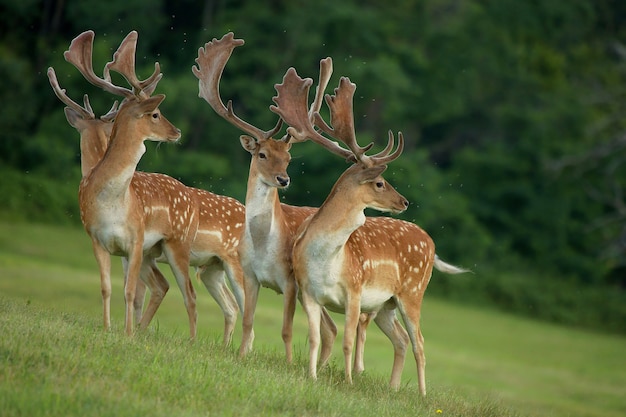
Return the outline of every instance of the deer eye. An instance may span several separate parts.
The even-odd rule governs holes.
[[[152,118],[154,119],[158,119],[159,117],[159,113],[156,112],[152,114]]]
[[[377,183],[375,184],[377,188],[381,189],[384,188],[384,182],[380,181],[377,181],[379,182],[375,182]]]
[[[266,154],[262,152],[259,153],[259,158],[262,159],[266,159]]]

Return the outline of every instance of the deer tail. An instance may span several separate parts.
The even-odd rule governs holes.
[[[435,253],[434,265],[435,269],[441,272],[449,274],[458,274],[470,272],[472,271],[470,270],[455,266],[446,262],[442,260]]]

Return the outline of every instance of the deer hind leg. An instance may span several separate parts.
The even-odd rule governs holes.
[[[111,286],[110,269],[111,265],[110,254],[103,248],[100,245],[95,239],[92,239],[93,252],[99,267],[103,312],[103,324],[105,330],[109,330],[111,326],[110,315]]]
[[[157,267],[156,262],[153,258],[148,258],[144,257],[141,270],[142,285],[144,294],[146,286],[150,289],[150,295],[148,305],[139,323],[139,329],[146,329],[150,323],[169,289],[169,284],[166,279]],[[135,300],[140,296],[138,290],[136,293]],[[139,289],[139,282],[137,287]],[[143,298],[141,300],[143,303]]]
[[[332,319],[328,312],[325,308],[321,308],[321,324],[320,328],[321,332],[321,343],[320,364],[320,368],[326,366],[328,362],[332,352],[333,345],[337,335],[337,327],[335,323]]]
[[[244,277],[243,269],[238,260],[227,257],[222,259],[222,264],[230,285],[231,289],[236,301],[236,303],[243,316],[245,304]]]
[[[230,286],[238,307],[243,317],[244,316],[245,304],[244,274],[243,269],[237,257],[231,258],[226,256],[222,261],[227,276],[229,280]],[[246,340],[247,345],[244,348],[245,352],[251,351],[254,338],[254,332],[252,328],[250,328],[250,332]]]
[[[420,327],[420,315],[421,299],[416,302],[415,300],[408,300],[406,303],[398,302],[398,306],[403,318],[412,346],[417,369],[419,391],[422,396],[426,396],[425,365],[424,340]]]
[[[403,370],[407,346],[409,342],[409,336],[396,317],[395,309],[383,309],[375,315],[374,320],[377,325],[390,340],[394,348],[394,358],[389,386],[393,389],[398,389],[400,385],[402,370]]]
[[[215,261],[198,269],[198,274],[200,279],[208,291],[217,303],[222,311],[224,316],[224,331],[223,342],[224,346],[229,346],[231,342],[237,319],[237,304],[235,298],[226,283],[225,278],[224,271],[220,262]]]
[[[196,295],[189,273],[189,249],[180,244],[175,244],[169,242],[163,246],[167,261],[170,266],[183,297],[184,302],[188,315],[190,331],[190,339],[195,339],[197,332],[197,320]]]
[[[353,371],[355,374],[359,374],[365,371],[364,362],[364,349],[366,338],[366,331],[368,326],[373,319],[376,315],[376,313],[361,313],[359,317],[359,323],[357,329],[356,340],[355,353],[353,365]]]
[[[147,289],[148,289],[143,279],[142,279],[137,282],[135,297],[135,301],[133,306],[134,312],[135,322],[139,323],[141,321],[143,313],[143,308],[145,300]],[[160,273],[157,268],[156,272],[150,271],[150,274]]]

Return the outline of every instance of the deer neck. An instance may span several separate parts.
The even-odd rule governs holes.
[[[125,196],[128,193],[129,187],[137,166],[146,149],[143,140],[146,138],[138,137],[135,132],[132,123],[115,123],[113,129],[108,147],[101,161],[93,169],[87,178],[90,188],[96,192],[99,198],[112,198]]]
[[[265,247],[270,239],[284,232],[283,211],[281,207],[277,188],[266,184],[256,172],[253,161],[251,167],[247,185],[245,218],[247,231],[253,242],[255,247]]]
[[[314,245],[316,254],[321,259],[329,259],[339,254],[353,232],[365,223],[366,219],[364,212],[365,205],[359,204],[356,196],[352,196],[349,189],[343,187],[341,178],[335,185],[326,200],[312,218],[302,235],[300,239],[307,245]]]
[[[108,145],[110,132],[106,132],[103,127],[97,125],[86,129],[81,134],[80,140],[81,160],[81,170],[82,176],[84,179],[102,159],[106,152]]]

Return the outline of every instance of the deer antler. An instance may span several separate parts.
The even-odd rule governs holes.
[[[197,66],[192,66],[192,72],[199,80],[199,96],[205,99],[217,114],[232,124],[253,137],[258,141],[263,141],[269,139],[279,131],[282,126],[282,120],[279,120],[276,126],[272,129],[268,131],[264,131],[252,125],[235,115],[232,105],[232,101],[229,100],[227,106],[224,105],[219,93],[219,85],[222,74],[226,64],[235,48],[244,44],[244,40],[240,39],[235,39],[233,32],[228,32],[219,41],[215,38],[211,41],[206,43],[204,47],[199,48],[196,60]]]
[[[316,88],[316,92],[314,101],[311,105],[308,112],[309,118],[313,123],[314,119],[314,114],[320,111],[322,103],[324,97],[324,93],[329,82],[333,71],[333,65],[331,56],[321,60],[320,63],[320,73],[318,86]]]
[[[310,139],[332,152],[353,162],[357,162],[369,167],[377,165],[383,165],[399,157],[403,149],[404,138],[399,132],[399,142],[395,152],[390,153],[394,145],[393,135],[390,131],[388,143],[384,150],[374,156],[368,156],[364,154],[373,146],[373,142],[364,147],[360,147],[357,142],[354,126],[353,109],[353,96],[357,86],[346,77],[342,77],[334,96],[326,95],[325,99],[330,109],[332,128],[320,117],[318,99],[320,95],[319,88],[316,96],[316,100],[307,113],[306,107],[309,90],[312,82],[309,78],[303,79],[297,75],[296,70],[290,67],[283,79],[283,83],[275,86],[279,96],[272,98],[277,106],[270,106],[271,110],[278,114],[290,126],[286,132],[299,140]],[[328,135],[343,142],[349,149],[345,149],[316,130],[316,127]]]
[[[47,73],[51,85],[56,95],[62,102],[75,111],[85,120],[91,120],[96,118],[95,113],[94,113],[89,101],[88,95],[86,93],[83,97],[84,106],[81,106],[68,97],[65,89],[60,88],[56,74],[53,68],[49,66]],[[104,115],[100,117],[101,120],[109,122],[115,119],[118,111],[118,101],[115,101],[109,111]]]
[[[141,81],[137,78],[135,67],[135,58],[138,35],[136,31],[131,31],[122,42],[113,56],[113,61],[106,64],[104,71],[105,80],[110,81],[110,69],[122,75],[133,88],[135,96],[141,96],[145,98],[149,97],[162,77],[162,73],[160,73],[160,66],[158,62],[155,63],[155,69],[152,75],[145,80]]]
[[[274,86],[278,95],[272,98],[276,105],[270,106],[270,110],[277,114],[289,125],[287,133],[298,141],[303,141],[308,138],[319,144],[334,153],[347,159],[353,157],[352,153],[348,150],[343,148],[333,141],[323,136],[315,130],[311,120],[317,112],[321,106],[321,100],[316,99],[311,107],[311,111],[307,110],[307,104],[310,86],[313,80],[309,78],[303,79],[299,76],[294,68],[289,68],[283,78],[283,82]],[[322,89],[318,87],[318,91],[317,96],[321,96],[320,92]]]
[[[342,77],[334,96],[326,95],[326,101],[331,111],[331,120],[332,128],[325,123],[319,114],[316,114],[316,125],[326,133],[338,139],[348,146],[357,161],[367,167],[384,165],[398,158],[403,151],[404,141],[401,131],[398,136],[398,146],[394,152],[390,153],[394,146],[394,138],[393,133],[389,130],[388,137],[388,142],[384,150],[375,155],[369,156],[365,154],[373,146],[373,142],[364,147],[360,147],[357,142],[354,124],[353,107],[353,98],[356,88],[356,84],[352,83],[347,77]]]
[[[90,83],[110,93],[130,99],[138,98],[144,99],[150,96],[162,76],[159,64],[155,62],[155,71],[148,79],[141,81],[136,77],[134,61],[137,37],[137,31],[132,31],[127,35],[114,55],[113,61],[106,64],[104,71],[104,79],[95,75],[92,62],[94,33],[90,30],[82,33],[71,41],[69,50],[64,53],[65,59],[75,66]],[[114,70],[122,75],[134,89],[132,90],[114,85],[111,81],[110,70]]]
[[[112,122],[115,118],[117,115],[118,109],[119,111],[118,101],[115,101],[112,106],[110,110],[105,114],[101,116],[100,117],[101,120],[108,122]],[[85,98],[87,101],[87,97],[85,94]]]
[[[61,88],[58,82],[55,71],[52,67],[49,67],[47,73],[48,78],[53,90],[58,98],[65,104],[70,108],[74,110],[84,119],[95,119],[95,115],[89,102],[88,97],[85,93],[84,98],[84,106],[81,106],[66,95],[66,90]]]

